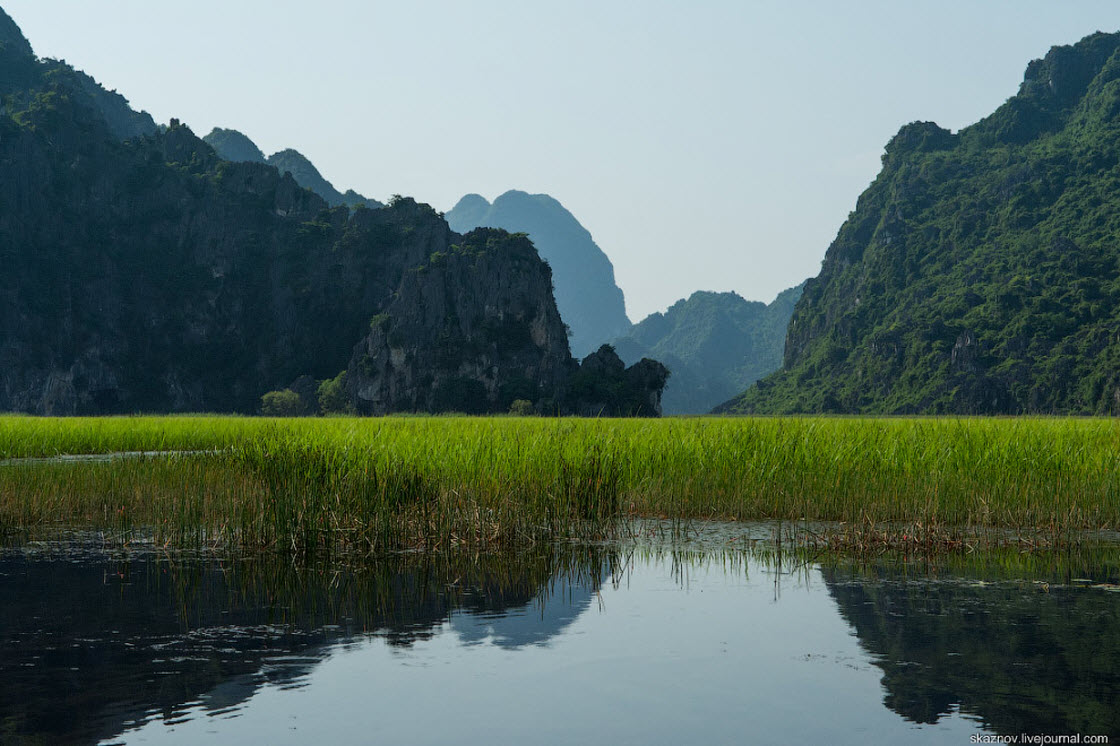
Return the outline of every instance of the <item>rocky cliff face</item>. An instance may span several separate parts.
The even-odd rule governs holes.
[[[626,315],[622,291],[617,287],[611,262],[576,218],[557,201],[548,195],[533,195],[514,190],[501,195],[491,204],[477,194],[466,195],[446,216],[453,229],[463,232],[478,226],[492,227],[527,233],[541,255],[552,266],[557,304],[564,322],[571,328],[570,344],[574,355],[582,358],[607,341],[627,333],[631,325]]]
[[[314,285],[330,238],[312,234],[325,221],[339,221],[319,198],[265,166],[224,164],[184,126],[122,144],[93,109],[61,83],[29,97],[28,108],[0,120],[0,159],[5,165],[0,212],[0,252],[8,268],[0,302],[0,409],[56,414],[151,410],[252,410],[264,386],[309,359],[304,349],[344,356],[357,334],[344,344],[321,337],[324,312],[310,305],[331,291]]]
[[[569,355],[564,328],[550,294],[551,276],[527,239],[501,231],[479,229],[461,237],[444,228],[422,239],[423,251],[433,250],[406,267],[397,291],[381,313],[371,319],[368,333],[355,349],[347,371],[347,383],[360,413],[378,414],[393,411],[456,411],[470,413],[505,411],[518,399],[530,401],[546,412],[559,406],[564,384],[575,366]]]
[[[863,195],[826,254],[820,275],[808,282],[789,326],[783,370],[763,380],[727,408],[743,412],[953,413],[1109,413],[1120,409],[1120,237],[1120,34],[1095,34],[1070,47],[1058,47],[1028,66],[1020,91],[988,118],[954,135],[932,123],[907,124],[886,147],[881,174]]]
[[[430,207],[402,198],[382,209],[330,207],[322,198],[268,164],[225,161],[183,124],[128,135],[128,125],[145,130],[143,116],[126,116],[120,100],[60,63],[37,60],[17,43],[0,45],[0,260],[5,280],[0,287],[0,410],[55,414],[167,411],[257,411],[263,393],[300,381],[327,379],[347,370],[352,408],[371,413],[394,411],[505,410],[512,396],[567,412],[579,403],[566,392],[576,370],[551,293],[549,271],[526,240],[500,231],[480,231],[461,238]]]

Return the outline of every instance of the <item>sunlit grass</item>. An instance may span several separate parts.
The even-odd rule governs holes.
[[[835,521],[864,525],[900,523],[931,527],[995,527],[1056,533],[1120,527],[1120,424],[1110,419],[668,418],[660,420],[427,417],[292,419],[193,417],[53,419],[0,416],[0,520],[0,531],[22,532],[61,527],[119,531],[145,530],[173,543],[206,541],[301,550],[341,547],[372,551],[403,547],[486,546],[600,534],[624,516],[750,520]],[[25,463],[23,457],[167,450],[178,455],[72,463]]]

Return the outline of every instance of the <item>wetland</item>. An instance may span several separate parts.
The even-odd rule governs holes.
[[[295,562],[279,555],[224,556],[207,551],[170,552],[152,546],[114,547],[77,535],[64,542],[32,542],[0,553],[0,593],[4,597],[0,680],[4,742],[137,743],[258,742],[410,742],[666,743],[695,742],[965,743],[973,734],[1120,734],[1120,567],[1114,545],[1068,554],[1010,552],[909,561],[810,561],[756,539],[774,527],[726,523],[698,523],[684,533],[646,521],[620,541],[542,544],[525,551],[470,555],[406,552],[360,562]]]
[[[0,647],[0,742],[37,743],[353,742],[535,741],[543,743],[816,742],[967,742],[971,736],[1038,734],[1120,736],[1120,552],[1116,422],[1092,419],[671,419],[647,421],[456,417],[286,420],[207,417],[68,419],[0,417]]]
[[[407,548],[488,550],[562,538],[603,538],[624,518],[821,521],[845,526],[838,541],[858,547],[909,544],[975,548],[976,535],[1018,536],[1057,547],[1082,532],[1116,530],[1120,521],[1120,423],[1109,419],[1047,418],[670,418],[661,420],[431,417],[272,419],[224,417],[137,417],[76,419],[0,417],[0,534],[42,538],[59,529],[105,530],[124,542],[139,534],[177,547],[209,545],[306,553],[333,551],[368,554]]]

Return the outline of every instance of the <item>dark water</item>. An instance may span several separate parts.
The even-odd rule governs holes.
[[[975,734],[1107,734],[1120,743],[1120,553],[1107,551],[1084,563],[1007,556],[943,564],[821,565],[766,561],[722,546],[631,546],[551,547],[512,555],[458,560],[409,554],[375,564],[301,566],[274,559],[220,561],[214,557],[37,546],[0,552],[0,743],[11,743],[743,743],[968,743]]]

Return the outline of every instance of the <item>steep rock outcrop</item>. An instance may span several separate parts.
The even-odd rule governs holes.
[[[470,413],[507,410],[518,398],[534,402],[545,412],[560,404],[563,386],[572,369],[564,328],[550,295],[551,279],[548,267],[540,261],[526,237],[489,229],[478,229],[460,238],[448,232],[425,239],[425,248],[438,248],[405,270],[397,291],[382,313],[371,319],[369,332],[355,349],[347,370],[347,384],[360,413],[379,414],[394,411],[456,411]]]
[[[510,395],[530,397],[539,408],[567,411],[569,379],[577,371],[551,294],[548,268],[524,237],[486,230],[459,238],[432,208],[403,197],[382,209],[334,207],[269,164],[229,162],[174,119],[168,128],[122,137],[121,122],[93,95],[83,74],[4,44],[0,51],[0,260],[6,278],[0,289],[0,410],[54,415],[184,411],[257,411],[263,393],[299,382],[301,391],[346,369],[354,386],[353,407],[370,411],[461,409],[503,410]],[[387,330],[392,373],[388,405],[358,392],[377,383],[363,364],[380,353],[375,331]],[[457,385],[482,398],[454,399]],[[400,339],[383,322],[395,318]],[[394,359],[395,349],[406,350],[405,360]]]
[[[60,72],[74,75],[79,87],[89,98],[90,103],[100,114],[114,136],[121,140],[154,134],[158,128],[152,117],[146,111],[136,112],[131,108],[127,99],[115,91],[107,91],[91,77],[79,71],[73,70],[59,63],[58,68]]]
[[[571,329],[570,343],[574,356],[583,357],[604,343],[626,333],[632,325],[626,315],[623,293],[615,283],[613,266],[607,256],[595,243],[590,234],[560,202],[545,194],[532,195],[514,189],[503,194],[491,204],[477,194],[466,195],[445,217],[454,230],[464,232],[479,226],[502,228],[512,232],[527,233],[542,257],[552,266],[556,301],[564,321]]]
[[[148,113],[134,111],[123,96],[115,91],[108,91],[89,76],[59,61],[50,59],[36,60],[31,46],[13,20],[0,8],[0,88],[15,99],[9,104],[0,103],[0,114],[10,107],[14,112],[29,103],[22,98],[27,89],[35,87],[44,76],[50,76],[59,84],[65,83],[69,95],[100,114],[101,118],[116,138],[121,140],[155,133],[157,126]]]

